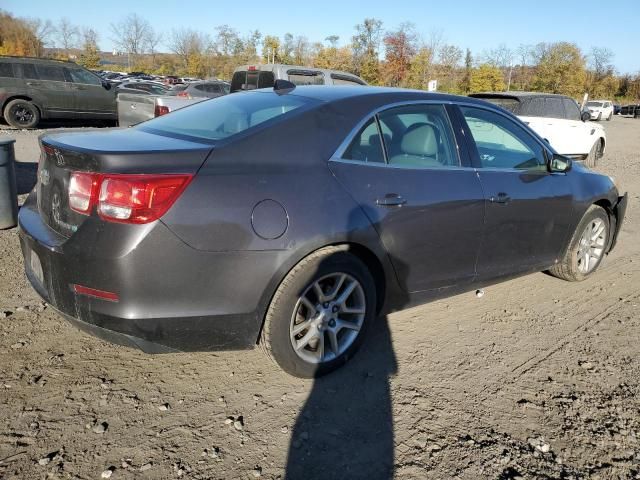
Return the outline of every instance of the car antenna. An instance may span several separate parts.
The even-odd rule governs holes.
[[[275,81],[273,89],[279,95],[287,94],[296,88],[295,84],[289,81],[281,79]]]

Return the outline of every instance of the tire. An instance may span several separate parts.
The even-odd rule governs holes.
[[[611,121],[613,114],[614,113],[610,113],[610,114],[606,119],[607,121]]]
[[[598,115],[597,119],[596,120],[597,122],[598,120],[598,122],[602,120],[602,114],[601,111]]]
[[[569,245],[561,261],[549,269],[549,273],[554,276],[569,281],[580,281],[584,280],[593,274],[599,266],[606,253],[606,248],[609,242],[610,228],[609,216],[603,208],[593,204],[587,211],[578,225],[573,235]],[[587,247],[586,237],[588,229],[592,235],[599,231],[600,226],[604,227],[601,234]],[[585,262],[584,251],[589,254],[590,260]]]
[[[597,140],[593,145],[587,157],[584,162],[586,166],[592,168],[596,166],[598,160],[601,156],[601,141]]]
[[[273,297],[267,312],[259,343],[266,354],[288,373],[296,377],[307,378],[320,377],[336,369],[348,361],[355,353],[365,337],[368,329],[376,318],[376,289],[373,277],[364,263],[357,257],[347,251],[346,247],[325,247],[311,254],[298,263],[284,278]],[[328,299],[334,293],[334,300],[322,302],[317,293],[316,284],[320,286]],[[344,303],[339,305],[338,297],[345,294],[348,289],[352,289]],[[360,312],[350,314],[347,309]],[[321,342],[327,349],[320,347]],[[298,348],[294,350],[294,341]],[[331,342],[332,336],[336,342]]]
[[[34,104],[26,100],[20,99],[16,99],[9,102],[5,107],[3,114],[5,120],[11,127],[22,129],[31,129],[36,127],[40,121],[40,112]]]

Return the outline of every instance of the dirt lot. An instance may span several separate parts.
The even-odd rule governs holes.
[[[489,288],[481,299],[470,293],[381,318],[364,348],[346,368],[315,383],[291,378],[269,363],[259,350],[252,351],[152,356],[102,342],[77,331],[43,305],[23,275],[16,230],[0,232],[0,336],[0,478],[106,478],[112,472],[111,478],[288,478],[292,479],[413,478],[640,478],[640,256],[638,199],[640,195],[640,121],[617,117],[605,124],[609,140],[609,150],[597,169],[615,177],[630,194],[630,204],[619,244],[592,279],[575,285],[540,273]],[[33,161],[37,156],[36,133],[0,130],[0,134],[18,138],[18,160]],[[29,165],[20,165],[22,191],[28,189],[35,173]]]

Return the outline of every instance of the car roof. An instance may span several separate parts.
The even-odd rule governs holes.
[[[322,102],[331,102],[356,97],[367,98],[384,97],[385,102],[393,101],[394,99],[388,97],[397,97],[397,101],[428,101],[455,102],[463,101],[469,103],[494,106],[482,100],[461,96],[437,92],[429,92],[422,90],[416,90],[388,87],[358,86],[360,85],[346,86],[309,85],[307,86],[298,86],[287,94],[310,98],[318,100]],[[254,90],[256,92],[274,90],[272,89]]]
[[[50,58],[31,57],[23,56],[16,56],[0,55],[0,60],[8,60],[21,62],[36,63],[58,63],[66,65],[72,65],[81,66],[76,63],[70,60],[62,60]]]
[[[548,97],[571,98],[565,95],[549,93],[540,92],[520,91],[510,91],[506,92],[486,92],[470,94],[469,96],[475,98],[513,98],[517,99],[535,97]]]

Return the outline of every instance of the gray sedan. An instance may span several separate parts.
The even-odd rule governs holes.
[[[235,94],[193,105],[128,129],[44,135],[37,186],[20,210],[20,236],[27,276],[38,293],[68,320],[96,336],[150,352],[197,351],[255,347],[258,343],[287,373],[310,378],[332,371],[353,356],[379,314],[543,269],[564,280],[579,281],[592,275],[615,244],[625,214],[626,200],[610,179],[560,155],[515,116],[482,100],[416,91],[367,87],[298,87],[278,79],[274,88]]]

